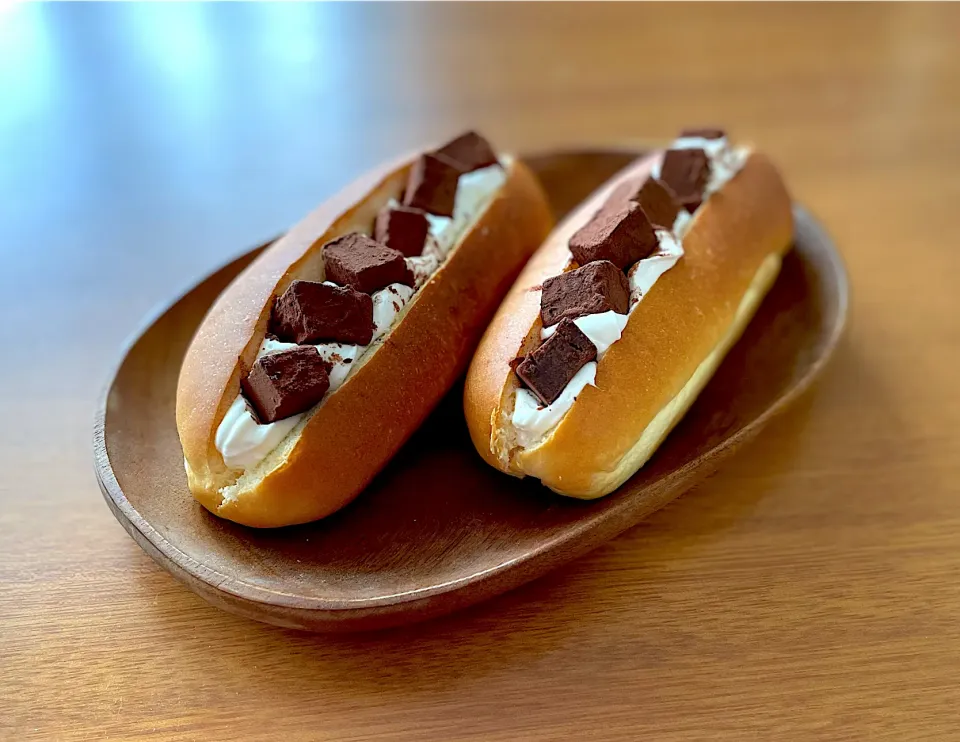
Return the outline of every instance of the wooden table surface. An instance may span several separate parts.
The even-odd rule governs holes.
[[[876,6],[216,6],[23,6],[0,9],[0,410],[0,739],[535,739],[960,739],[960,248],[960,7],[904,4]],[[189,592],[148,558],[111,518],[92,475],[91,426],[96,399],[125,339],[152,308],[244,249],[282,230],[361,170],[401,150],[475,126],[502,146],[520,150],[670,136],[683,124],[718,122],[759,143],[781,164],[795,195],[825,221],[847,259],[854,287],[851,326],[833,364],[815,391],[707,483],[586,558],[518,591],[447,619],[375,635],[329,637],[281,630],[223,614]]]

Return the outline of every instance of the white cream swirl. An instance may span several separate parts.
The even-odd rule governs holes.
[[[628,271],[628,277],[631,294],[631,311],[650,290],[659,278],[677,263],[684,253],[681,243],[669,230],[656,229],[659,245],[658,250],[633,265]]]
[[[577,397],[587,384],[595,385],[597,362],[589,362],[578,371],[553,403],[544,407],[535,395],[526,389],[521,388],[517,390],[512,418],[518,444],[524,447],[528,447],[536,443],[557,425],[573,404]]]
[[[232,469],[245,469],[255,465],[270,453],[302,419],[303,414],[296,415],[268,424],[259,424],[243,396],[238,395],[227,412],[217,429],[215,436],[215,445],[223,457],[225,464]]]
[[[415,280],[415,286],[418,288],[422,287],[436,271],[442,261],[442,257],[434,252],[429,252],[421,255],[405,258],[406,265],[413,275]]]
[[[572,321],[596,347],[598,358],[603,356],[608,348],[620,338],[629,318],[629,314],[620,314],[614,311],[608,311],[576,318]],[[541,329],[541,339],[545,340],[554,334],[560,323]]]
[[[373,341],[379,339],[389,331],[399,313],[414,295],[415,289],[400,283],[394,283],[372,294],[373,304],[373,318],[374,326]]]

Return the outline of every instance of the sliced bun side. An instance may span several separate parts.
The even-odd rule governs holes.
[[[607,494],[618,488],[648,461],[673,428],[679,422],[712,377],[728,352],[741,336],[779,273],[782,261],[781,255],[772,253],[764,260],[742,300],[732,323],[719,343],[701,363],[679,393],[661,408],[634,445],[621,459],[612,471],[597,472],[581,493],[573,492],[564,494],[590,500]]]
[[[419,426],[463,370],[490,316],[528,257],[548,234],[553,219],[539,182],[524,164],[511,160],[503,187],[433,276],[406,307],[380,345],[368,352],[343,386],[302,422],[275,452],[238,479],[204,481],[190,477],[195,496],[214,513],[246,525],[272,527],[312,521],[332,513],[354,498]],[[359,204],[314,242],[318,247],[341,232],[369,228],[376,212],[390,197],[400,196],[407,168],[383,180],[368,197],[358,192]],[[262,321],[249,324],[251,335],[246,346],[252,361],[261,341],[272,301],[295,277],[281,272],[278,264],[273,273],[283,277],[274,290],[260,293],[262,304],[255,309]],[[218,411],[206,431],[208,457],[224,466],[213,442],[216,427],[238,391],[239,369],[232,375],[233,387],[221,395]]]
[[[525,475],[512,454],[514,445],[509,420],[513,410],[513,394],[520,384],[510,366],[511,361],[536,347],[542,325],[539,318],[540,306],[540,287],[545,280],[564,271],[571,259],[567,244],[570,238],[601,206],[620,182],[633,178],[645,176],[662,155],[658,153],[641,159],[629,165],[601,186],[576,209],[560,222],[537,252],[528,262],[505,298],[499,310],[485,332],[467,373],[464,394],[464,409],[469,431],[476,450],[487,463],[503,472],[520,477]]]
[[[282,293],[297,277],[308,276],[314,279],[322,273],[321,247],[329,240],[355,229],[367,229],[382,204],[401,194],[412,158],[404,157],[362,176],[316,209],[257,257],[224,291],[209,310],[190,344],[181,367],[177,388],[176,419],[191,492],[208,508],[220,502],[219,490],[236,480],[237,473],[226,466],[215,445],[215,430],[239,392],[241,372],[252,365],[265,334],[274,298]]]
[[[513,446],[510,419],[515,378],[508,368],[500,374],[500,401],[493,414],[492,436],[485,439],[486,459],[508,473],[536,476],[558,493],[583,498],[599,497],[615,489],[643,464],[682,416],[749,321],[779,271],[780,257],[789,247],[793,233],[790,199],[776,169],[764,155],[753,153],[741,171],[703,206],[684,239],[684,257],[661,277],[632,313],[620,341],[613,345],[598,366],[596,387],[586,387],[557,428],[538,447],[521,450]],[[542,249],[563,255],[567,237],[594,213],[616,182],[592,198],[555,232]],[[477,353],[478,363],[505,367],[506,356],[517,352],[496,345],[492,352],[486,341]],[[538,292],[530,292],[534,301],[500,308],[502,313],[526,312],[526,327],[537,326]],[[483,422],[468,411],[468,423],[479,432],[474,441],[481,447]],[[618,182],[650,165],[644,160],[614,179]]]
[[[632,445],[615,461],[597,448],[584,446],[564,436],[550,438],[544,445],[520,455],[527,474],[540,478],[544,484],[560,494],[583,499],[594,499],[611,493],[625,482],[648,461],[673,428],[679,422],[712,377],[727,353],[741,336],[779,273],[781,262],[781,254],[771,252],[762,262],[739,305],[732,321],[718,342],[696,368],[677,393],[657,411]],[[607,414],[612,405],[604,404],[600,395],[591,395],[583,398],[583,410],[593,410],[595,414]],[[588,474],[581,466],[600,462],[612,464],[609,470],[597,469]],[[556,432],[568,422],[566,417]],[[598,378],[598,389],[600,384],[605,383]]]

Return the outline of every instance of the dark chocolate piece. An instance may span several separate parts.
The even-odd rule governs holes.
[[[621,207],[625,204],[632,201],[635,202],[642,186],[642,181],[635,179],[629,179],[617,185],[608,198],[601,207],[599,211],[613,210]]]
[[[650,177],[643,183],[636,200],[647,215],[653,225],[667,229],[672,231],[679,209],[679,205],[672,190],[660,180]]]
[[[569,247],[576,261],[582,266],[592,261],[609,260],[621,270],[647,256],[658,248],[658,240],[650,220],[638,204],[629,202],[615,208],[603,209],[569,239]]]
[[[498,159],[489,142],[474,131],[468,131],[438,149],[433,153],[446,157],[457,165],[463,173],[469,172],[496,164],[498,164]]]
[[[570,320],[565,319],[558,326],[554,334],[516,366],[515,372],[528,388],[546,405],[552,404],[560,395],[573,376],[587,363],[596,358],[596,348],[583,332]]]
[[[706,139],[720,139],[726,136],[724,129],[714,128],[704,127],[706,128],[694,128],[681,130],[680,138],[692,138],[694,137]]]
[[[424,211],[406,206],[398,206],[392,207],[387,206],[383,208],[377,217],[375,225],[375,240],[410,257],[421,255],[429,228],[429,224]]]
[[[458,180],[461,173],[459,165],[442,155],[428,153],[421,156],[410,171],[403,200],[404,205],[423,210],[434,215],[452,217]]]
[[[367,293],[371,293],[393,283],[400,283],[414,287],[414,277],[406,265],[403,254],[396,250],[387,247],[365,235],[354,232],[346,235],[328,243],[322,247],[327,280]]]
[[[548,327],[564,319],[574,319],[581,316],[611,311],[626,315],[629,307],[629,283],[624,273],[609,261],[595,261],[575,270],[566,272],[544,281],[541,298],[541,318],[544,326]]]
[[[690,212],[694,212],[702,202],[704,191],[710,175],[710,162],[703,149],[684,149],[682,150],[667,150],[661,168],[660,177],[676,196],[678,202]]]
[[[633,180],[626,181],[615,188],[609,199],[601,210],[606,209],[608,204],[612,207],[621,205],[629,201],[638,203],[647,215],[651,223],[655,226],[672,229],[679,209],[679,205],[672,191],[661,181],[651,176],[640,182]]]
[[[373,334],[373,304],[370,296],[348,287],[333,286],[316,282],[298,280],[293,282],[274,304],[269,330],[281,341],[302,344],[332,341],[363,345],[369,344]]]
[[[319,402],[329,388],[329,373],[331,366],[325,362],[315,348],[306,346],[267,355],[257,359],[247,376],[242,380],[241,385],[244,395],[255,411],[260,423],[271,423],[304,412]]]

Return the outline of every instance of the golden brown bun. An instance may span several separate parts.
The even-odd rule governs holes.
[[[363,356],[345,383],[319,406],[258,466],[243,473],[227,468],[215,444],[216,429],[239,392],[241,370],[252,365],[265,334],[273,300],[297,278],[322,276],[321,247],[331,239],[354,230],[369,231],[377,212],[390,199],[401,195],[413,157],[366,175],[314,211],[249,265],[218,298],[195,335],[182,364],[177,393],[177,421],[190,488],[195,497],[215,514],[249,526],[273,527],[313,521],[332,513],[353,499],[401,447],[463,371],[481,332],[522,265],[553,226],[551,212],[539,183],[526,166],[514,159],[506,162],[506,183],[439,268],[402,311],[390,332]]]
[[[533,475],[559,494],[591,499],[610,493],[638,470],[649,458],[692,403],[748,323],[779,272],[781,256],[790,248],[793,228],[790,198],[776,169],[765,156],[753,152],[740,172],[701,207],[683,240],[684,255],[675,266],[662,275],[633,311],[621,338],[598,363],[596,386],[587,386],[558,425],[540,444],[524,449],[517,445],[510,420],[518,382],[507,363],[535,343],[540,331],[538,286],[547,278],[561,272],[571,258],[566,245],[571,235],[590,219],[619,182],[647,174],[659,154],[634,163],[601,188],[557,227],[521,274],[484,336],[467,375],[464,403],[466,417],[475,448],[490,465],[515,476]]]

